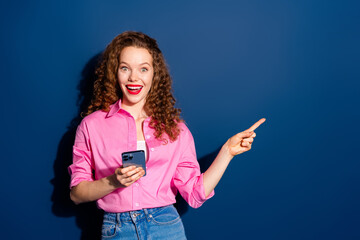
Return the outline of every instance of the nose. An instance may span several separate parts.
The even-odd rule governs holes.
[[[134,82],[138,80],[138,76],[136,70],[133,70],[130,72],[129,81]]]

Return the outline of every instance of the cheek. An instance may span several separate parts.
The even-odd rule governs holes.
[[[154,75],[152,74],[148,76],[146,80],[147,80],[147,84],[150,88],[151,84],[152,86],[153,80]]]
[[[151,77],[150,76],[147,80],[148,85],[151,85],[153,81],[153,78]]]
[[[121,84],[126,82],[127,80],[127,76],[126,75],[128,74],[123,73],[119,73],[118,76],[118,82]]]

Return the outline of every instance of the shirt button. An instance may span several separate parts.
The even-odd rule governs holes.
[[[146,135],[146,139],[149,139],[150,137],[150,135]]]
[[[139,186],[139,184],[137,183],[135,183],[135,186]]]
[[[139,206],[139,203],[135,203],[135,206]]]
[[[149,150],[153,151],[156,149],[152,148]]]

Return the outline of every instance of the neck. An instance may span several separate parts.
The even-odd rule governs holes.
[[[148,116],[145,111],[144,108],[145,102],[140,102],[136,104],[131,104],[124,102],[122,102],[121,107],[123,109],[131,114],[135,120],[137,120],[145,118]]]

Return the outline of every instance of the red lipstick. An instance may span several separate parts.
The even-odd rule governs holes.
[[[140,93],[143,87],[142,85],[128,84],[130,85],[126,85],[126,88],[129,93],[133,95],[136,95]]]

